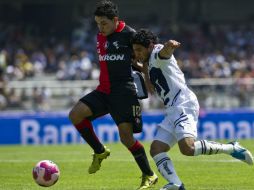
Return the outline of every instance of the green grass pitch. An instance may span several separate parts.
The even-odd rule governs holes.
[[[119,143],[106,145],[111,149],[111,156],[107,159],[103,161],[101,170],[95,174],[89,175],[87,171],[92,158],[92,151],[86,144],[80,145],[39,146],[0,146],[0,190],[41,190],[46,188],[36,185],[32,178],[32,168],[37,162],[44,159],[48,159],[57,163],[60,169],[61,173],[59,181],[53,186],[45,189],[56,190],[134,190],[139,186],[141,174],[130,153],[125,149],[123,145]],[[236,160],[229,156],[224,154],[207,156],[191,157],[182,156],[179,152],[178,147],[175,147],[170,153],[171,158],[180,177],[185,184],[187,190],[254,190],[254,166],[250,166],[246,164]],[[159,176],[159,181],[152,189],[157,190],[167,182],[159,175],[154,163],[149,154],[149,160],[154,170]],[[252,152],[254,152],[254,140],[240,140],[241,144],[246,147]],[[149,149],[149,141],[144,145],[148,154]]]

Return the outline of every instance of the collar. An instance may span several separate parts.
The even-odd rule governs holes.
[[[119,21],[119,23],[115,31],[116,32],[120,32],[124,29],[125,25],[126,25],[124,21]]]

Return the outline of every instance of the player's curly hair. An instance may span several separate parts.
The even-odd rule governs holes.
[[[112,2],[113,1],[106,0],[102,0],[97,3],[96,8],[94,12],[94,15],[97,16],[105,16],[110,19],[113,19],[114,17],[118,17],[118,13],[119,14],[117,5]]]
[[[149,30],[147,29],[142,29],[138,30],[132,37],[131,42],[133,44],[138,44],[143,46],[147,48],[149,47],[150,43],[156,44],[157,42],[158,44],[158,37],[153,33]]]

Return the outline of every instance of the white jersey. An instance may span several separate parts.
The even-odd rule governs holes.
[[[198,101],[195,94],[187,87],[183,73],[180,69],[178,65],[176,60],[173,55],[168,59],[160,59],[159,55],[159,51],[163,48],[162,44],[155,45],[150,57],[149,61],[149,65],[148,67],[149,71],[150,79],[156,90],[159,96],[162,100],[166,108],[170,109],[173,106],[179,106],[188,108],[193,109],[199,109]]]

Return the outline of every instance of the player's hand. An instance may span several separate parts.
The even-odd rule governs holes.
[[[174,40],[170,40],[166,42],[165,41],[164,46],[159,53],[160,57],[167,59],[171,57],[173,53],[176,48],[180,47],[181,43],[178,42]]]
[[[138,72],[143,72],[143,68],[144,70],[143,65],[143,64],[138,61],[139,60],[133,59],[132,60],[132,65],[138,70],[140,71]]]
[[[180,47],[181,43],[174,40],[170,40],[166,42],[165,41],[164,46],[166,46],[167,48],[174,49]]]

